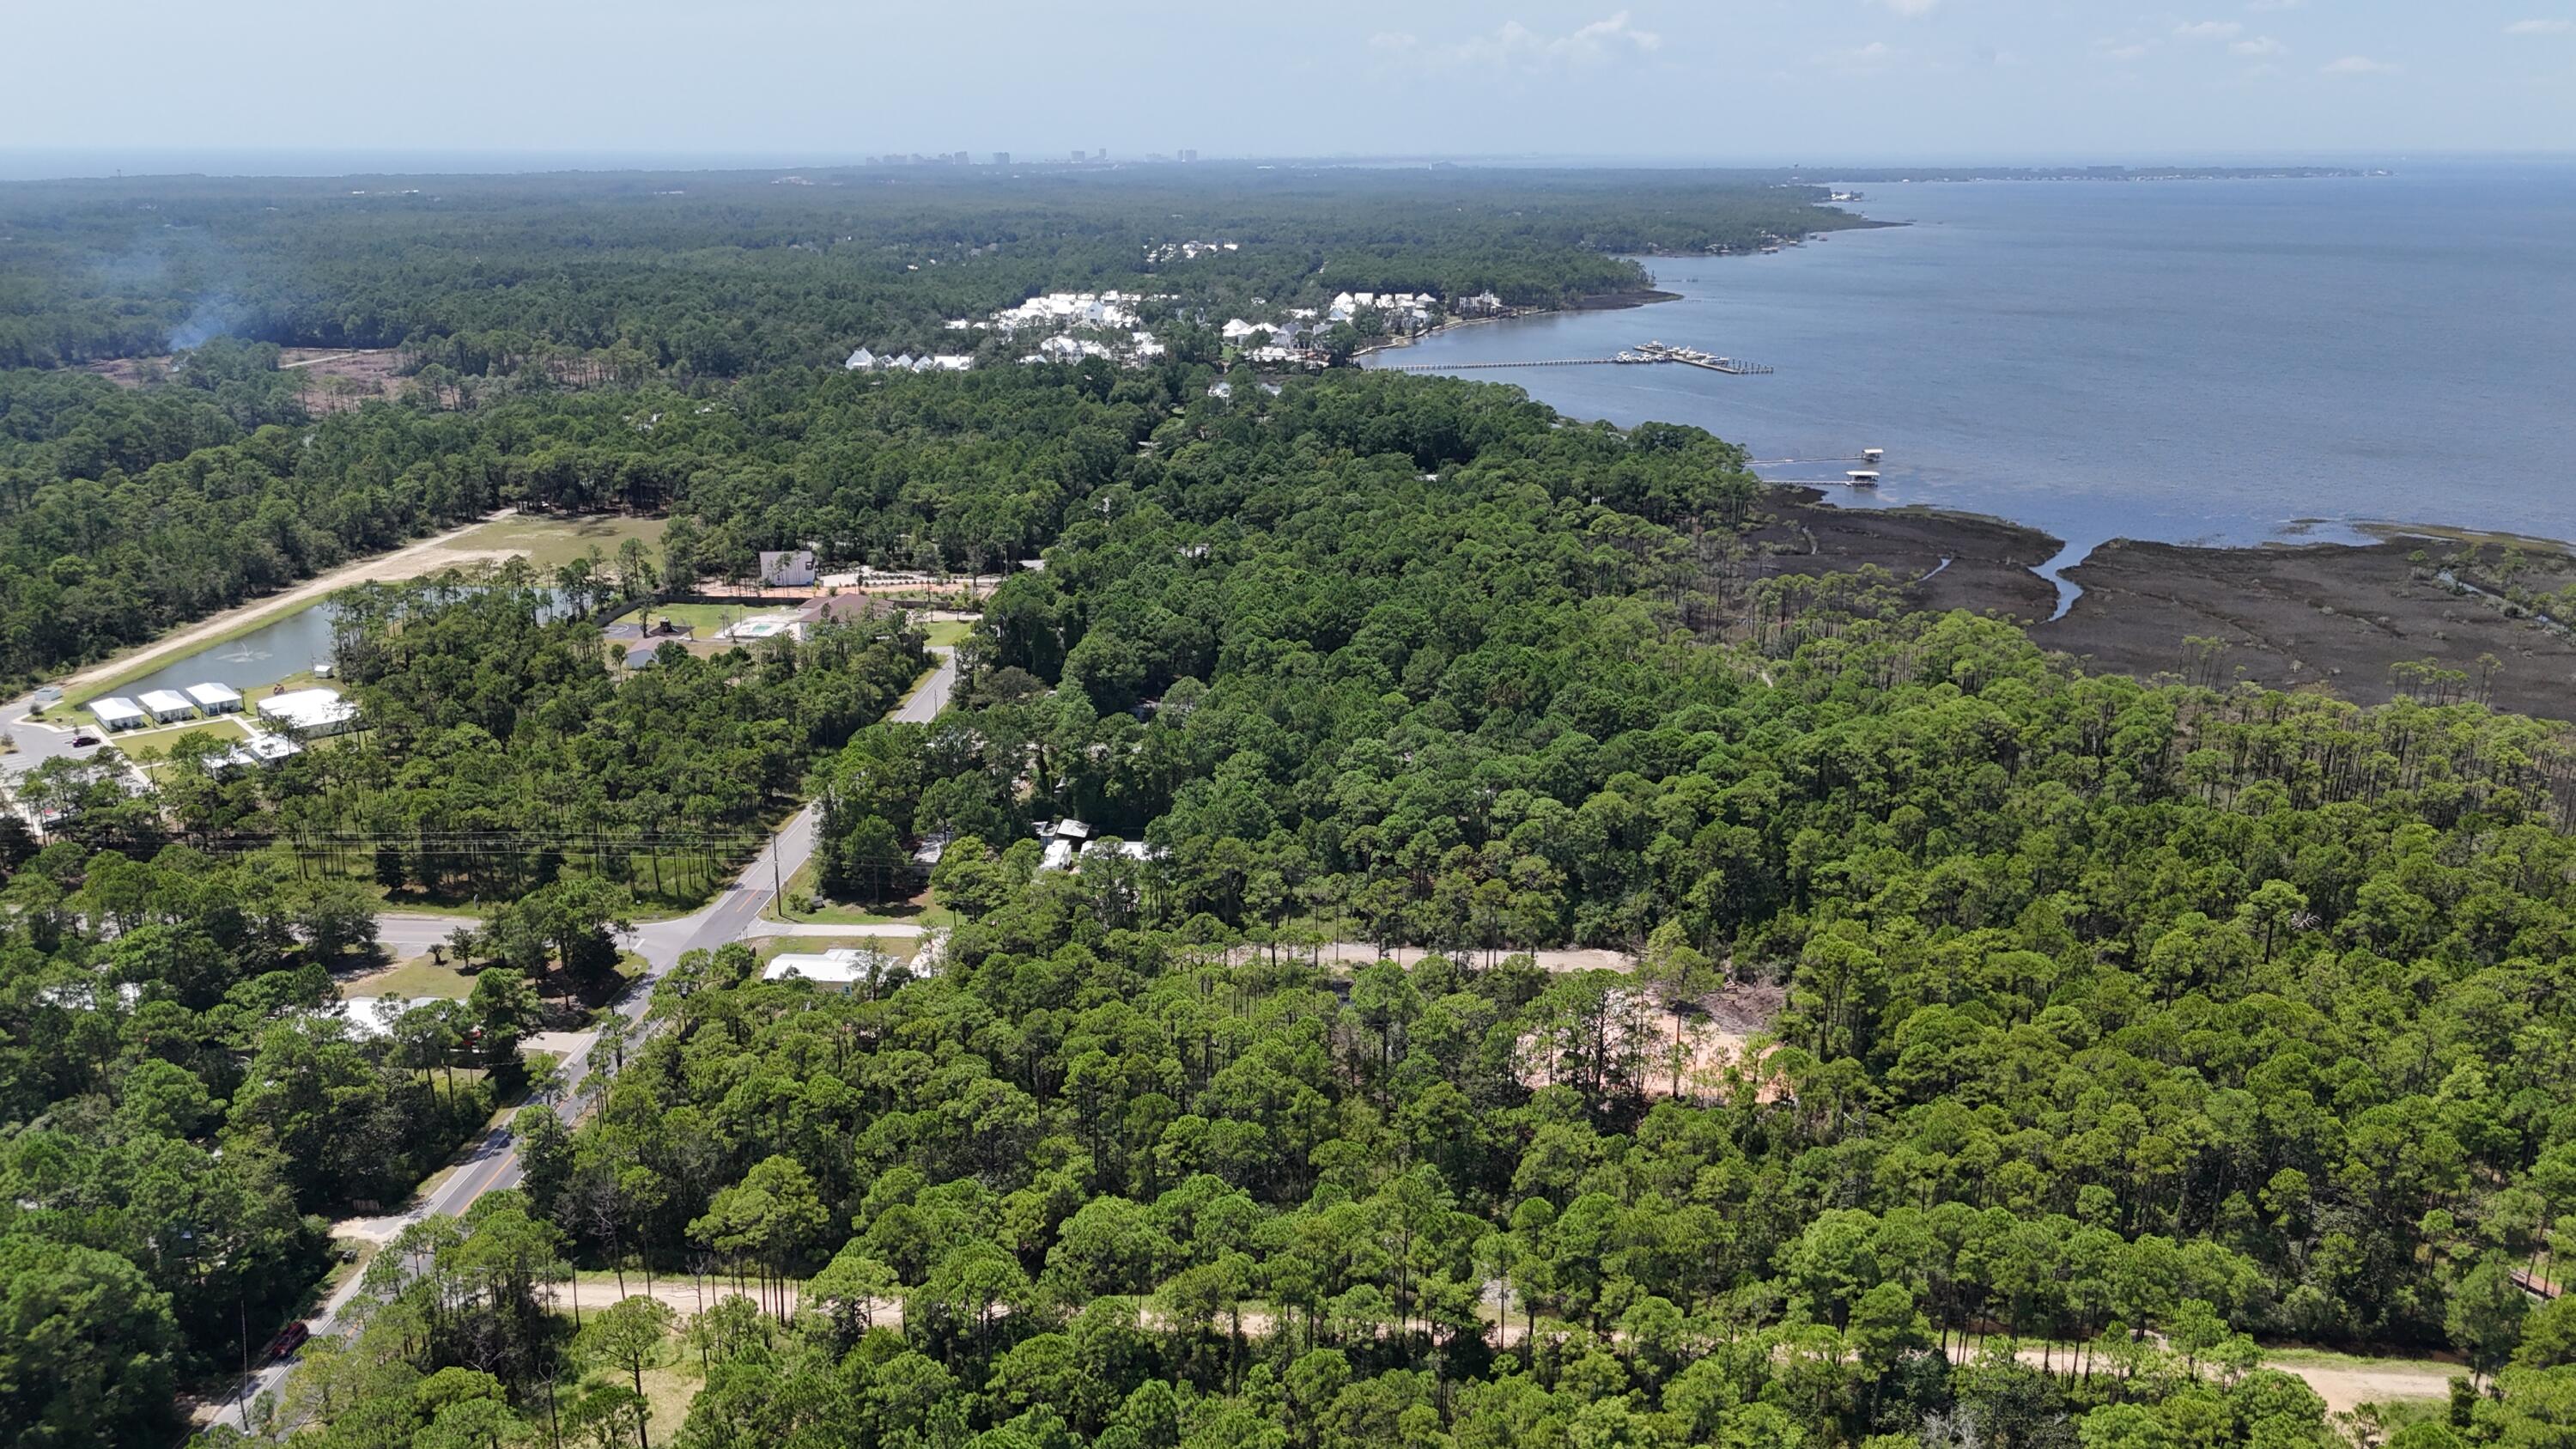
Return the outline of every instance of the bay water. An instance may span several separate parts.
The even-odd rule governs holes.
[[[1947,506],[2026,522],[2068,541],[2061,567],[2111,537],[2220,545],[2352,537],[2368,523],[2427,524],[2576,541],[2576,164],[2458,164],[2346,179],[1862,184],[1855,212],[1907,226],[1842,233],[1761,257],[1647,259],[1658,285],[1682,300],[1619,311],[1568,313],[1463,327],[1370,358],[1372,366],[1606,356],[1650,339],[1776,366],[1771,376],[1731,376],[1675,365],[1462,370],[1457,375],[1515,384],[1573,417],[1694,423],[1749,447],[1764,477],[1826,483],[1842,504]],[[1842,486],[1862,447],[1886,449],[1875,493]]]

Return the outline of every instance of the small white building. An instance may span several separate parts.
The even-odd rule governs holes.
[[[211,758],[209,764],[217,773],[227,773],[234,770],[271,765],[302,752],[302,746],[284,736],[252,730],[246,740],[220,755]]]
[[[896,963],[888,954],[864,948],[835,948],[819,953],[784,952],[772,958],[763,971],[764,981],[808,980],[818,987],[846,994],[871,979],[882,981]]]
[[[110,731],[137,728],[147,723],[149,717],[144,710],[132,700],[122,697],[106,697],[91,702],[89,709],[104,728]]]
[[[760,583],[764,587],[802,587],[814,585],[816,578],[816,556],[812,549],[789,551],[765,551],[758,554]]]
[[[394,1024],[409,1011],[434,1004],[443,998],[425,997],[418,998],[354,996],[340,999],[337,1013],[348,1023],[351,1036],[361,1039],[381,1039],[391,1036]]]
[[[139,698],[140,705],[157,722],[170,723],[193,718],[196,709],[188,697],[174,690],[160,689],[145,692]]]
[[[862,346],[855,349],[844,362],[845,369],[854,371],[871,369],[877,365],[877,359],[870,349]]]
[[[200,711],[208,715],[240,712],[243,708],[243,697],[238,691],[227,685],[215,681],[191,686],[184,692]]]
[[[316,687],[276,694],[256,701],[256,713],[264,722],[302,737],[319,737],[338,733],[356,727],[359,710],[334,690]]]

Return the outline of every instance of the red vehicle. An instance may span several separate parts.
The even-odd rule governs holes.
[[[276,1361],[292,1355],[308,1341],[311,1335],[307,1322],[299,1320],[290,1323],[281,1329],[263,1352],[264,1361]]]

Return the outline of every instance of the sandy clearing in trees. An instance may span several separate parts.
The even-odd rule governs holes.
[[[566,1312],[576,1305],[586,1313],[606,1308],[628,1297],[651,1296],[687,1316],[712,1307],[722,1298],[737,1292],[733,1279],[654,1276],[648,1296],[643,1274],[629,1271],[623,1291],[614,1277],[602,1280],[587,1277],[571,1285],[555,1285],[551,1292],[555,1305]],[[787,1310],[793,1313],[799,1297],[799,1284],[772,1285],[765,1295],[746,1279],[739,1293],[774,1313],[783,1297]],[[877,1321],[892,1324],[900,1323],[900,1302],[878,1304]]]
[[[66,677],[61,683],[68,695],[108,679],[132,675],[143,667],[188,652],[250,624],[285,615],[349,586],[365,582],[391,582],[418,577],[468,563],[496,562],[515,556],[521,551],[457,548],[457,541],[482,525],[511,515],[516,510],[505,510],[482,520],[389,553],[355,561],[279,593],[209,616],[140,648]]]

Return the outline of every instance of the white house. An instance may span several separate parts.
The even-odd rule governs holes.
[[[1228,320],[1221,328],[1221,335],[1226,342],[1238,342],[1259,331],[1266,330],[1261,326],[1240,318]]]
[[[103,727],[111,731],[141,727],[149,720],[146,712],[132,700],[122,697],[106,697],[91,702],[89,708]]]
[[[358,709],[333,690],[319,687],[276,694],[256,701],[256,712],[264,721],[305,737],[325,736],[353,728],[357,723]]]
[[[170,723],[192,718],[196,712],[194,706],[186,696],[174,690],[161,689],[144,692],[139,698],[140,705],[157,722]]]
[[[971,370],[973,363],[973,356],[964,354],[940,354],[926,360],[932,369],[941,371],[962,372]]]
[[[819,953],[782,953],[772,958],[763,971],[764,981],[805,980],[823,988],[847,994],[860,984],[875,978],[881,982],[896,962],[885,953],[863,948],[835,948]]]
[[[816,559],[813,549],[788,551],[763,551],[758,554],[759,575],[762,587],[803,587],[813,585],[816,579]]]
[[[865,370],[877,366],[877,359],[870,349],[862,346],[853,351],[846,360],[844,365],[846,370]]]
[[[349,1025],[352,1036],[364,1039],[378,1039],[390,1036],[395,1022],[410,1011],[439,1003],[441,998],[421,997],[417,998],[354,996],[340,999],[338,1012]]]
[[[208,715],[240,712],[243,708],[243,697],[238,691],[227,685],[215,681],[191,686],[186,690],[186,694],[199,710]]]

